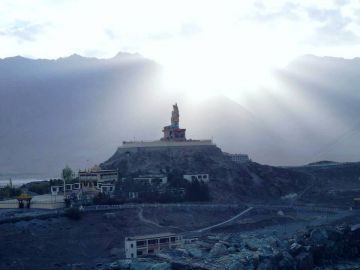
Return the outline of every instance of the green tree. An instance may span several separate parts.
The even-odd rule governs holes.
[[[66,166],[62,171],[62,177],[65,181],[69,181],[72,180],[74,174],[72,170],[69,166]]]
[[[194,180],[187,184],[187,185],[185,189],[185,199],[189,201],[206,201],[210,200],[209,191],[208,185],[202,181]]]

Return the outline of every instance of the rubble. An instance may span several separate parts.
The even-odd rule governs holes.
[[[180,252],[175,250],[163,251],[161,256],[157,258],[157,261],[151,261],[149,258],[133,260],[127,267],[118,269],[140,269],[140,264],[145,269],[207,269],[211,270],[220,269],[243,270],[266,270],[277,269],[281,270],[336,269],[353,269],[346,266],[351,265],[351,261],[360,260],[360,226],[343,226],[339,227],[329,226],[319,226],[306,229],[285,240],[271,235],[235,234],[229,235],[218,235],[205,238],[190,245],[185,245],[184,249]]]

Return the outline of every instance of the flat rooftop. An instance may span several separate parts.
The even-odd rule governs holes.
[[[79,171],[79,173],[84,174],[91,174],[106,173],[116,173],[119,171],[117,170],[98,170],[96,171]]]
[[[153,147],[164,147],[185,146],[214,146],[214,145],[211,139],[199,140],[194,140],[188,139],[190,140],[180,141],[163,140],[151,141],[124,141],[121,147],[118,147],[124,149],[128,148],[132,148]]]
[[[135,236],[130,237],[126,237],[125,240],[141,240],[148,239],[159,238],[166,237],[177,236],[177,234],[168,232],[167,233],[163,233],[147,235]]]

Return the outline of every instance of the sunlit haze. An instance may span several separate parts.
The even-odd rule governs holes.
[[[7,171],[18,171],[12,160],[18,160],[18,155],[28,160],[39,147],[43,147],[44,154],[37,159],[38,168],[50,171],[54,170],[41,165],[51,151],[45,145],[61,139],[66,146],[69,126],[78,130],[79,141],[74,139],[71,146],[60,148],[67,157],[65,149],[82,148],[68,163],[77,165],[100,162],[110,155],[125,139],[152,140],[161,137],[162,127],[169,121],[169,107],[177,101],[180,108],[181,126],[187,129],[187,138],[212,138],[226,152],[248,153],[256,162],[278,165],[296,165],[318,160],[353,161],[359,160],[359,153],[354,146],[359,144],[358,125],[358,103],[359,61],[355,58],[360,55],[360,22],[359,18],[360,2],[352,0],[315,1],[311,0],[297,1],[290,0],[252,1],[227,0],[221,1],[164,1],[158,0],[106,1],[84,0],[54,1],[34,0],[30,1],[2,0],[0,4],[0,58],[19,56],[34,59],[61,59],[57,61],[34,61],[18,58],[1,61],[0,72],[3,93],[0,114],[9,126],[2,131],[8,140],[2,139],[7,151],[2,157]],[[48,136],[41,129],[50,126],[63,128],[64,135],[54,134]],[[35,149],[25,151],[28,155],[20,154],[23,148],[16,141],[25,139],[19,134],[26,134],[24,146]],[[53,158],[53,168],[58,167],[62,159]],[[21,171],[35,171],[31,163]],[[20,150],[14,151],[11,143],[17,144]],[[61,107],[62,111],[52,110],[53,106]]]
[[[0,270],[87,270],[146,269],[159,270],[198,269],[299,270],[360,269],[360,0],[0,0]]]
[[[156,61],[164,66],[164,81],[166,91],[175,91],[192,95],[194,98],[222,94],[235,99],[244,100],[247,94],[262,85],[270,82],[270,73],[273,68],[282,67],[298,56],[308,54],[348,57],[356,57],[359,50],[358,39],[360,26],[357,14],[360,5],[359,1],[300,1],[188,1],[88,1],[11,1],[0,1],[0,57],[20,55],[32,58],[48,58],[53,59],[70,55],[76,53],[87,57],[110,58],[120,52],[136,52]]]

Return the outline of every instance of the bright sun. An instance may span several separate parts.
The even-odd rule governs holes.
[[[260,87],[268,84],[271,80],[271,70],[282,66],[289,61],[290,55],[285,52],[278,46],[279,40],[273,43],[270,39],[266,44],[263,38],[259,39],[256,35],[247,37],[238,38],[228,35],[228,32],[215,35],[200,35],[193,39],[168,41],[161,46],[152,47],[151,53],[164,67],[164,82],[166,91],[172,90],[190,95],[195,99],[202,99],[209,96],[224,95],[233,99],[240,100],[245,99],[247,95],[251,92],[257,91]]]

